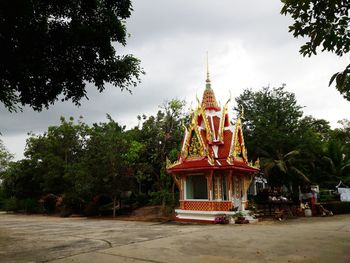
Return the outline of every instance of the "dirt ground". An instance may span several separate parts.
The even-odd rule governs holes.
[[[146,262],[230,262],[234,263],[255,262],[350,262],[350,215],[342,215],[325,218],[304,218],[281,221],[270,221],[247,225],[210,225],[144,222],[113,220],[104,220],[80,218],[64,218],[41,216],[31,216],[7,214],[0,214],[0,262],[96,262],[133,262],[137,263]]]

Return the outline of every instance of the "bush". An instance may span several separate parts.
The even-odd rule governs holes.
[[[42,203],[43,209],[45,213],[50,214],[54,213],[56,208],[56,204],[58,197],[56,195],[52,194],[47,194],[47,195],[43,197],[40,201]]]
[[[3,188],[1,184],[1,181],[0,184],[0,211],[3,210],[4,210],[4,206],[6,198]]]
[[[19,207],[18,200],[16,198],[12,197],[13,198],[5,199],[4,202],[4,210],[8,212],[8,211],[12,211],[15,212],[19,210],[20,209]]]
[[[166,190],[161,190],[163,191],[154,192],[150,193],[151,204],[154,205],[159,205],[163,204],[164,201],[165,205],[170,205],[173,203],[172,194]]]
[[[350,213],[350,202],[343,202],[337,201],[333,201],[331,202],[327,202],[321,203],[325,209],[332,211],[335,214],[346,214]]]
[[[82,213],[86,216],[95,216],[99,215],[99,207],[97,203],[93,201],[91,201],[91,202],[87,204],[84,210],[84,213]]]
[[[20,205],[21,209],[22,209],[27,213],[34,213],[39,212],[39,208],[37,200],[33,198],[27,198],[20,201]]]
[[[329,190],[321,190],[320,193],[320,201],[323,202],[335,201],[339,201],[339,195],[332,194]]]
[[[150,198],[147,194],[141,193],[137,194],[136,193],[135,199],[136,205],[137,207],[141,207],[146,205],[149,204],[150,200]]]
[[[173,197],[172,193],[167,191],[168,190],[162,190],[164,191],[154,192],[150,193],[151,203],[153,205],[165,205],[163,213],[166,215],[169,215],[173,213],[174,208],[178,205],[178,201],[177,199],[173,199]]]
[[[80,214],[80,215],[85,213],[85,209],[86,201],[81,198],[77,195],[73,193],[64,194],[64,195],[57,198],[56,206],[58,210],[61,217],[68,217],[73,214]]]

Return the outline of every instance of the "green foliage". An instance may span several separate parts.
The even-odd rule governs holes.
[[[12,197],[13,198],[5,199],[4,202],[4,210],[7,211],[14,211],[14,212],[19,210],[20,209],[18,204],[18,200],[16,198]]]
[[[348,53],[350,49],[350,33],[349,29],[350,25],[350,21],[349,12],[350,6],[347,0],[305,0],[301,1],[293,0],[282,0],[283,5],[281,13],[285,15],[289,14],[295,22],[289,27],[289,31],[292,32],[294,37],[307,37],[308,41],[300,47],[300,53],[304,56],[317,55],[317,50],[320,46],[322,51],[334,52],[336,55],[341,56]],[[341,72],[335,73],[330,80],[329,86],[336,79],[336,88],[346,99],[350,101],[350,64]]]
[[[350,183],[350,156],[345,153],[346,146],[344,146],[342,142],[335,140],[331,140],[324,146],[322,154],[322,158],[319,166],[322,168],[319,172],[318,176],[319,176],[318,180],[321,181],[321,186],[323,187],[334,188],[338,183],[341,179],[345,183]]]
[[[40,211],[39,208],[38,201],[34,198],[28,197],[30,198],[26,198],[20,201],[21,205],[20,205],[23,210],[27,213],[35,213]]]
[[[159,201],[158,197],[162,199],[162,204],[164,205],[168,203],[168,195],[172,190],[171,190],[173,182],[170,176],[165,172],[166,158],[170,157],[173,161],[177,159],[177,154],[180,150],[180,147],[183,134],[183,129],[182,124],[187,118],[184,112],[185,101],[175,100],[164,102],[156,116],[143,116],[144,121],[141,129],[139,135],[140,140],[144,143],[145,150],[141,153],[141,157],[144,163],[140,171],[143,175],[144,174],[154,182],[149,191],[154,192],[152,199]],[[174,196],[173,192],[170,196]]]
[[[31,106],[35,110],[41,111],[42,107],[47,107],[57,101],[59,96],[64,100],[72,100],[76,105],[86,94],[86,83],[93,83],[100,92],[104,90],[106,82],[127,91],[131,85],[135,86],[139,81],[140,76],[143,72],[140,66],[140,61],[131,55],[117,55],[113,42],[125,46],[127,35],[125,20],[130,17],[132,9],[131,0],[125,0],[111,1],[107,0],[75,1],[71,0],[65,1],[43,0],[33,1],[5,0],[0,3],[0,30],[1,34],[0,43],[0,55],[1,59],[0,70],[0,99],[10,111],[15,110],[19,104]]]
[[[243,106],[244,112],[244,117],[243,124],[245,137],[248,150],[248,156],[253,159],[263,156],[271,156],[271,154],[275,157],[288,153],[296,147],[298,143],[296,139],[297,133],[298,123],[302,114],[301,107],[297,103],[294,94],[286,91],[284,85],[277,88],[266,87],[254,93],[251,89],[244,90],[242,94],[236,99],[237,105],[235,109],[238,113]]]
[[[90,177],[92,178],[94,187],[94,194],[107,194],[115,203],[115,200],[120,199],[122,192],[133,189],[133,177],[132,179],[133,167],[132,162],[138,158],[138,153],[142,146],[143,145],[134,141],[130,142],[125,132],[125,127],[122,127],[117,123],[107,114],[108,123],[94,124],[90,131],[90,137],[86,146],[85,167],[86,165]]]
[[[236,99],[237,103],[236,112],[240,110],[243,105],[245,118],[243,122],[244,131],[248,154],[253,160],[260,157],[262,169],[269,178],[269,184],[273,186],[287,185],[291,189],[296,190],[298,185],[310,182],[317,183],[322,187],[333,188],[340,180],[350,184],[350,125],[348,120],[343,120],[339,123],[344,127],[332,130],[327,120],[316,119],[311,116],[302,117],[302,107],[297,104],[294,94],[287,92],[284,86],[277,88],[268,87],[256,92],[248,89]]]
[[[10,162],[13,158],[13,156],[6,148],[3,143],[1,139],[0,140],[0,173],[7,169],[8,166]]]
[[[334,202],[329,202],[321,204],[324,206],[325,210],[326,209],[333,212],[335,214],[349,214],[350,212],[350,202],[342,202],[338,201],[336,202],[332,201]]]
[[[60,125],[56,126],[50,126],[43,135],[30,134],[25,151],[26,159],[12,163],[0,176],[4,180],[2,189],[6,198],[14,197],[21,201],[30,198],[40,200],[46,213],[60,212],[62,216],[67,216],[73,213],[81,213],[96,214],[99,206],[91,202],[96,196],[107,196],[115,209],[127,191],[136,191],[136,182],[138,186],[138,198],[133,201],[142,204],[148,203],[149,199],[148,193],[162,191],[161,203],[168,204],[170,199],[174,199],[174,187],[171,177],[165,173],[166,157],[170,155],[170,158],[175,160],[182,137],[182,126],[184,101],[173,100],[163,104],[156,116],[143,117],[142,127],[136,127],[127,131],[107,114],[107,122],[87,126],[81,119],[77,122],[72,118],[66,119],[62,117]]]
[[[332,194],[327,190],[321,190],[320,193],[320,201],[323,202],[335,201],[339,201],[339,196],[336,196]]]
[[[188,117],[183,113],[184,101],[172,100],[162,105],[156,115],[138,117],[140,123],[137,127],[127,130],[107,115],[107,121],[89,126],[79,120],[61,118],[61,123],[57,126],[52,126],[42,135],[30,134],[25,151],[25,159],[15,162],[9,162],[0,175],[2,182],[0,186],[0,205],[8,210],[34,212],[39,210],[38,201],[45,213],[59,213],[63,216],[68,216],[73,213],[77,213],[89,215],[110,214],[113,208],[122,210],[123,200],[125,207],[133,207],[148,204],[161,204],[164,211],[177,205],[176,188],[172,179],[166,172],[166,159],[176,161],[183,136],[182,124],[188,122]],[[342,127],[332,130],[327,121],[309,116],[302,117],[302,108],[296,101],[295,96],[283,87],[276,88],[264,88],[258,91],[246,90],[236,99],[237,103],[236,111],[240,111],[242,105],[245,113],[243,120],[244,134],[249,156],[254,160],[260,157],[262,169],[267,176],[271,186],[286,186],[295,192],[300,184],[311,182],[327,188],[333,188],[341,180],[346,184],[350,184],[350,121],[341,120]]]
[[[137,206],[139,207],[144,206],[148,204],[150,200],[150,197],[146,194],[142,193],[138,193],[135,197],[136,205]]]
[[[56,209],[56,205],[58,197],[56,195],[52,194],[48,194],[41,199],[41,200],[44,212],[48,214],[50,214],[54,213]]]

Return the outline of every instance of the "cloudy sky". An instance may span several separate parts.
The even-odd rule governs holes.
[[[140,114],[153,114],[164,100],[174,98],[185,99],[189,105],[195,105],[196,93],[200,97],[204,89],[206,73],[206,51],[209,51],[209,63],[212,85],[218,100],[224,103],[231,92],[234,99],[246,88],[257,90],[264,86],[279,86],[284,82],[287,86],[287,90],[295,93],[299,104],[305,107],[303,113],[328,120],[333,127],[337,127],[337,121],[344,118],[349,118],[350,104],[334,88],[327,85],[332,74],[343,69],[349,63],[347,58],[339,58],[332,54],[321,54],[307,59],[299,55],[298,50],[304,40],[295,38],[287,31],[292,19],[280,15],[281,3],[277,0],[249,0],[243,1],[221,0],[176,0],[150,0],[133,0],[134,11],[127,23],[128,31],[131,35],[125,48],[116,52],[131,53],[141,59],[143,67],[147,74],[142,78],[142,83],[134,89],[132,95],[109,86],[103,94],[98,94],[92,86],[88,88],[88,100],[82,101],[82,106],[78,108],[69,102],[57,104],[49,109],[38,113],[28,108],[18,113],[9,113],[0,105],[0,131],[6,147],[19,159],[23,158],[23,152],[28,132],[43,133],[49,125],[59,124],[59,116],[72,116],[76,118],[82,115],[86,123],[105,121],[107,112],[116,120],[130,127],[137,124],[136,116]]]

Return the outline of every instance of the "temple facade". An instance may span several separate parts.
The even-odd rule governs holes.
[[[198,104],[197,108],[193,111],[190,124],[185,131],[184,137],[181,149],[181,153],[177,162],[167,164],[167,172],[171,174],[179,190],[180,200],[180,208],[175,210],[178,221],[214,221],[216,216],[224,214],[229,215],[233,215],[237,211],[244,211],[248,206],[247,193],[248,189],[254,175],[259,172],[259,164],[257,160],[254,164],[248,162],[247,151],[244,141],[241,120],[243,112],[238,116],[236,123],[232,123],[228,114],[228,106],[230,99],[226,102],[223,108],[219,107],[214,94],[209,77],[209,73],[207,73],[206,85],[201,103],[197,98]]]

